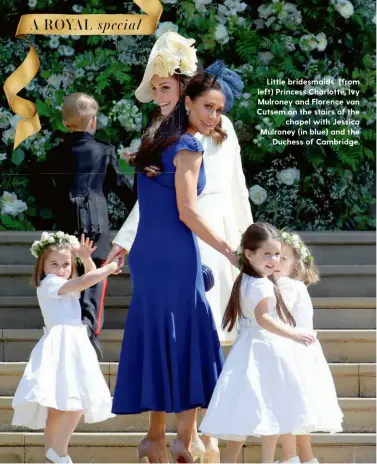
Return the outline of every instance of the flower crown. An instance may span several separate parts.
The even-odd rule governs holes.
[[[304,263],[308,263],[315,260],[311,254],[309,250],[300,239],[299,235],[290,233],[285,231],[281,231],[281,237],[284,242],[285,243],[296,250],[300,258]]]
[[[179,68],[181,74],[192,76],[196,73],[197,65],[196,49],[192,45],[195,41],[192,39],[187,39],[185,43],[174,39],[170,39],[166,47],[158,51],[152,62],[152,74],[155,74],[161,77],[169,77],[175,74]]]
[[[34,241],[30,249],[32,255],[37,258],[41,255],[48,246],[53,245],[63,245],[72,248],[78,248],[80,245],[80,243],[76,237],[65,233],[61,231],[49,233],[47,232],[43,232],[39,241]]]

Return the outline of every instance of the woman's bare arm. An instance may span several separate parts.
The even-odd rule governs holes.
[[[184,223],[202,240],[225,256],[235,265],[237,265],[237,259],[229,244],[224,240],[209,227],[205,221],[197,212],[196,206],[197,200],[197,185],[202,159],[202,153],[182,150],[177,153],[174,161],[176,166],[175,181],[177,203],[180,220]]]

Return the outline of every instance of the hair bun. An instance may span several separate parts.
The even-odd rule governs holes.
[[[244,83],[237,73],[229,69],[225,64],[224,60],[217,60],[211,65],[204,71],[216,77],[218,82],[225,97],[225,112],[227,112],[233,107],[235,98],[240,98],[244,87]]]

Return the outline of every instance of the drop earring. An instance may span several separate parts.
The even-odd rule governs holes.
[[[186,107],[185,106],[187,117],[189,114],[189,109]]]

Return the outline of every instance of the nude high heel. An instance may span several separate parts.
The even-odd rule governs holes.
[[[149,455],[151,451],[154,447],[158,448],[158,441],[154,440],[151,440],[145,437],[139,443],[137,447],[138,462],[141,463],[149,463],[153,461],[150,461]]]
[[[181,441],[177,439],[175,439],[171,445],[170,448],[170,453],[172,458],[174,462],[179,463],[193,463],[193,458],[191,454]]]
[[[189,451],[190,452],[192,456],[193,462],[196,462],[199,458],[199,462],[202,464],[204,461],[204,457],[206,449],[204,444],[200,438],[196,436],[196,438],[192,440],[190,444]]]
[[[220,463],[220,451],[218,445],[214,445],[211,440],[210,442],[206,448],[205,447],[205,452],[204,456],[203,463],[213,464],[217,464]]]

